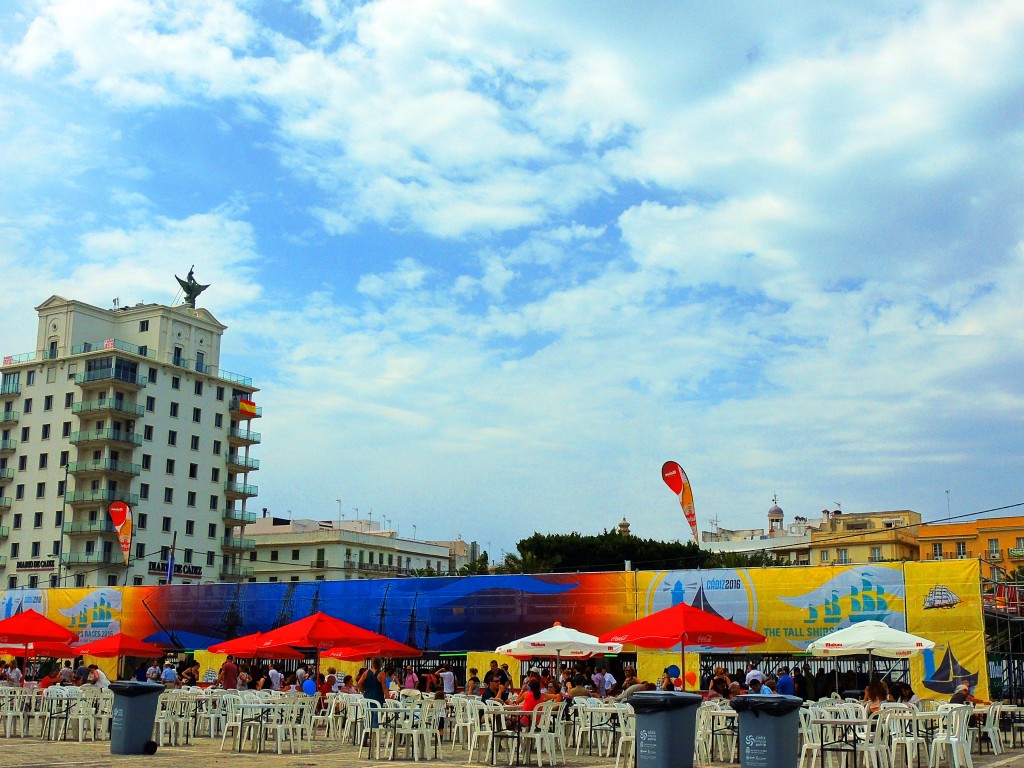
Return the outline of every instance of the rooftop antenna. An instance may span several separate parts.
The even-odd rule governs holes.
[[[344,519],[343,505],[343,501],[340,497],[335,501],[338,505],[339,523],[339,528],[340,528]]]
[[[946,488],[945,492],[947,501],[947,519],[950,519],[951,515],[950,506],[950,490]]]
[[[113,306],[114,310],[119,309],[119,297],[114,297],[113,302]]]

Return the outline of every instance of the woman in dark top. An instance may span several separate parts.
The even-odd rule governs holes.
[[[369,669],[365,670],[359,678],[357,684],[357,688],[362,692],[364,697],[378,702],[383,705],[385,701],[386,694],[384,686],[384,675],[381,670],[382,660],[376,657],[371,660]]]

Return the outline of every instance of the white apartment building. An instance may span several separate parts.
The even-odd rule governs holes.
[[[187,583],[245,579],[252,573],[246,562],[252,542],[241,534],[255,516],[245,508],[258,491],[248,480],[260,464],[249,453],[261,438],[249,425],[262,414],[252,403],[255,388],[251,379],[219,369],[223,326],[207,309],[149,304],[105,309],[54,295],[37,308],[39,320],[36,351],[3,357],[0,374],[0,584],[7,587],[138,585],[163,583],[174,545],[174,582]],[[126,560],[107,510],[112,502],[127,502],[134,515],[134,534]]]
[[[395,531],[383,529],[379,522],[368,520],[319,521],[308,519],[290,519],[263,516],[247,529],[254,546],[248,564],[254,571],[249,580],[262,582],[365,579],[415,575],[428,569],[437,575],[448,575],[457,569],[452,560],[454,555],[448,542],[430,542],[399,537]]]

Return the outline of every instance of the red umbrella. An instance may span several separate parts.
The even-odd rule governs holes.
[[[122,633],[119,633],[78,646],[75,650],[80,654],[107,658],[131,656],[136,657],[161,657],[164,652],[160,646],[137,639]]]
[[[342,645],[358,646],[389,640],[384,636],[320,612],[307,617],[283,626],[262,635],[259,645],[263,648],[278,647],[282,646],[325,649]]]
[[[735,647],[759,644],[765,642],[765,636],[719,616],[684,603],[680,603],[599,635],[600,642],[630,643],[647,648],[668,648],[681,643],[681,653],[685,655],[685,646],[690,645],[721,647]]]
[[[263,633],[257,632],[252,634],[225,641],[209,646],[208,651],[212,653],[227,654],[240,658],[263,658],[300,660],[305,658],[305,654],[287,646],[276,646],[272,648],[264,648],[261,643],[264,637]]]
[[[37,642],[26,645],[8,646],[0,647],[0,655],[25,656],[29,658],[45,657],[64,658],[73,658],[79,654],[78,650],[65,643]]]
[[[78,640],[78,635],[31,609],[22,612],[0,621],[0,645],[23,646],[23,656],[27,659],[29,652],[29,646],[42,642],[51,642],[59,644],[65,644]],[[24,669],[22,679],[24,683]]]
[[[422,651],[394,640],[384,638],[382,642],[347,645],[331,648],[323,652],[322,656],[349,661],[356,661],[375,656],[390,658],[400,657],[405,658],[422,656]]]

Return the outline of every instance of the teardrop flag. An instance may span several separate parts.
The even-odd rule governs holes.
[[[663,463],[662,472],[662,479],[677,496],[685,517],[691,529],[695,542],[699,544],[696,518],[691,487],[683,468],[677,462],[670,461]]]
[[[109,505],[108,512],[118,537],[119,543],[125,559],[125,564],[129,565],[131,541],[133,530],[133,518],[132,511],[129,505],[120,501],[115,501]]]

